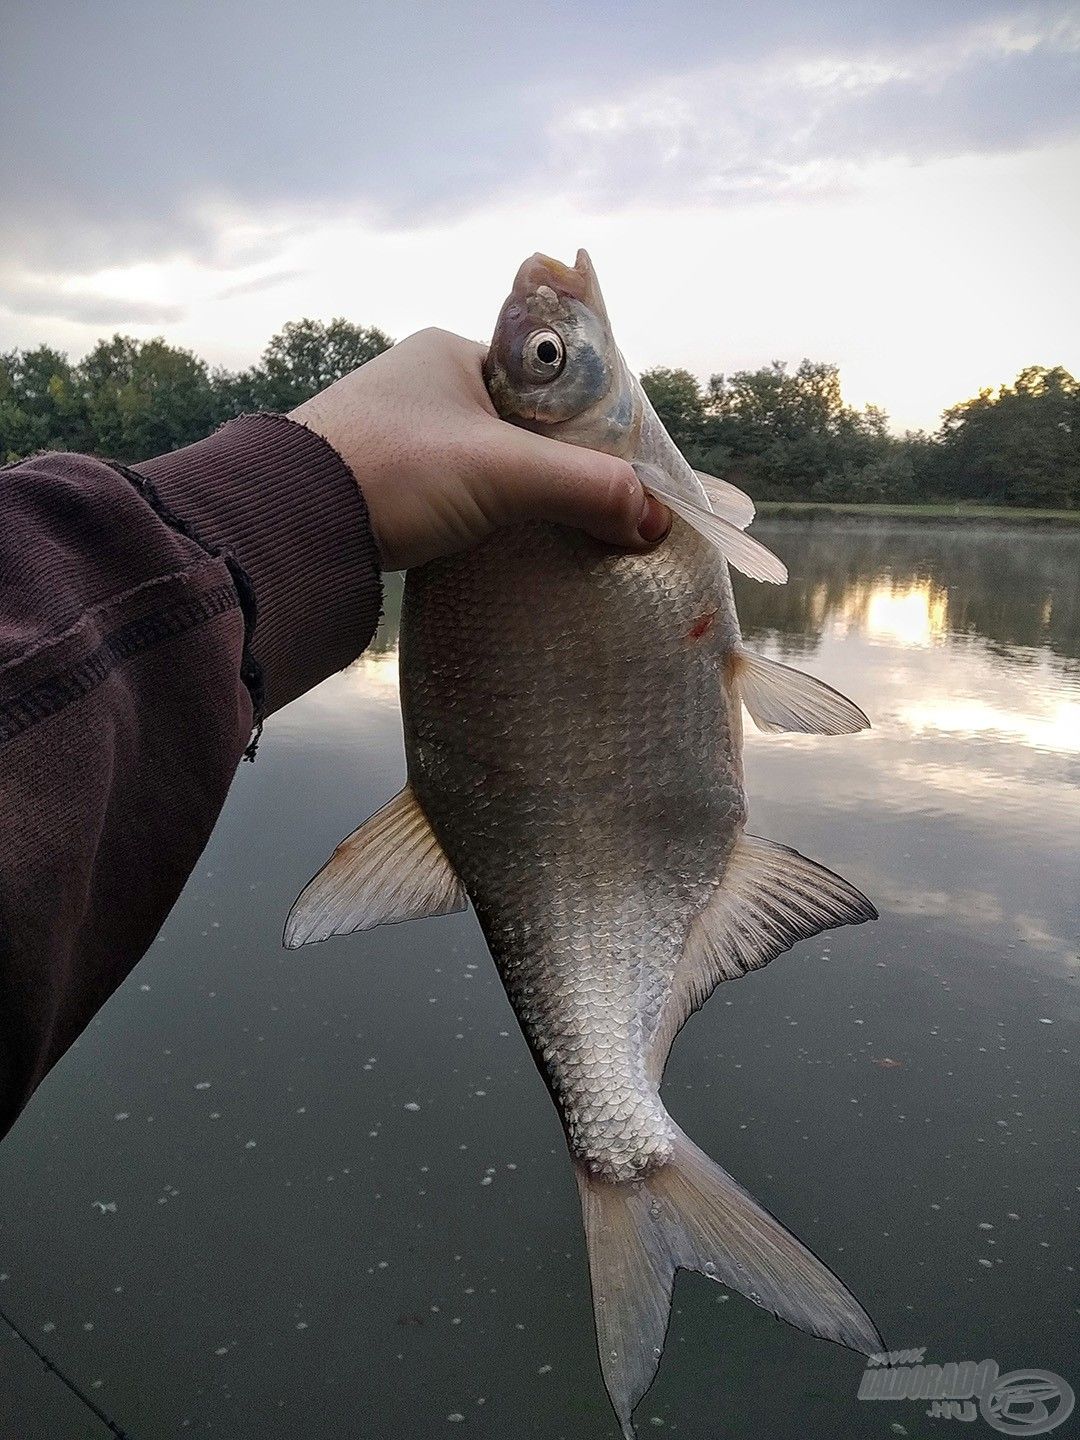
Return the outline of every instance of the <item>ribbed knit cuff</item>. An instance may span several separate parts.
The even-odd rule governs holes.
[[[258,609],[251,650],[263,669],[266,714],[280,708],[356,658],[371,640],[380,615],[382,592],[379,556],[364,500],[350,470],[326,440],[280,414],[254,414],[230,421],[207,439],[133,467],[150,480],[166,506],[191,527],[201,539],[232,554],[252,582]]]

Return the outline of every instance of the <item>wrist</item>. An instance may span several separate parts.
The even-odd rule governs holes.
[[[261,414],[233,420],[205,440],[135,467],[153,482],[166,505],[205,540],[232,553],[249,578],[255,593],[257,615],[251,649],[264,671],[268,714],[355,659],[371,639],[381,606],[378,552],[362,495],[343,456],[319,431],[280,415]]]

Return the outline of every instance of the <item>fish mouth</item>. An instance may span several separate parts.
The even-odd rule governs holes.
[[[579,300],[585,300],[586,276],[585,270],[577,268],[583,258],[588,265],[587,253],[579,249],[575,266],[569,266],[538,251],[523,262],[516,275],[512,291],[514,298],[522,301],[535,294],[540,287],[545,286],[551,289],[558,295]]]
[[[545,286],[561,299],[571,299],[583,303],[600,316],[606,318],[606,311],[593,266],[586,250],[579,248],[573,267],[541,252],[537,252],[524,261],[517,272],[511,294],[513,299],[523,303]]]

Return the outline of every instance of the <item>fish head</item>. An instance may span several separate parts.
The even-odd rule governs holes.
[[[511,291],[501,309],[484,367],[484,379],[498,414],[507,421],[575,443],[621,455],[628,453],[634,421],[633,386],[613,336],[597,278],[587,252],[580,249],[572,267],[537,252],[520,266]]]

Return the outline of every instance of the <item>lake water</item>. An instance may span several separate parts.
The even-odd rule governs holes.
[[[158,943],[41,1090],[0,1152],[0,1307],[134,1440],[187,1435],[417,1440],[441,1436],[606,1440],[617,1434],[596,1363],[578,1202],[560,1128],[471,915],[398,926],[289,954],[278,943],[290,901],[335,843],[403,784],[391,594],[380,649],[271,721],[254,766],[242,766],[218,829]],[[843,1276],[896,1348],[926,1346],[928,1361],[996,1358],[1002,1369],[1049,1368],[1080,1388],[1076,1275],[1080,705],[1080,529],[776,519],[754,529],[791,567],[787,589],[738,585],[745,633],[762,652],[806,667],[852,696],[873,718],[873,732],[844,738],[746,735],[751,828],[837,869],[876,901],[881,921],[806,941],[758,974],[724,985],[678,1039],[664,1080],[667,1103],[684,1128]],[[861,1359],[789,1328],[700,1276],[680,1276],[661,1375],[637,1413],[640,1432],[688,1439],[940,1435],[919,1402],[858,1402]],[[108,1430],[0,1324],[0,1436],[29,1440],[105,1437]]]

